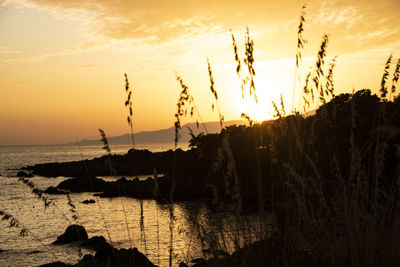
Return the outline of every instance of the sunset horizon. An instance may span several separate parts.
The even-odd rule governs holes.
[[[311,0],[307,1],[175,0],[0,0],[0,254],[0,266],[75,267],[91,266],[106,267],[177,267],[398,266],[400,259],[400,0]]]
[[[124,106],[124,72],[128,75],[133,93],[133,132],[163,129],[173,127],[176,104],[180,88],[175,76],[179,74],[189,87],[203,119],[207,121],[218,121],[218,115],[212,112],[207,65],[207,57],[212,67],[221,110],[226,120],[239,120],[242,112],[251,113],[254,120],[271,119],[273,112],[272,101],[279,103],[281,94],[288,112],[295,110],[302,111],[302,88],[307,72],[314,63],[323,35],[328,33],[327,62],[337,56],[337,65],[334,72],[336,94],[367,88],[377,94],[387,57],[392,53],[395,60],[399,55],[400,45],[398,28],[400,4],[394,0],[380,2],[366,1],[352,3],[344,1],[326,2],[311,1],[307,2],[292,1],[284,2],[257,1],[250,3],[235,1],[224,1],[203,3],[175,1],[169,2],[151,1],[130,3],[106,1],[71,1],[12,0],[0,2],[0,69],[3,73],[1,83],[0,145],[68,143],[83,139],[92,139],[98,137],[97,128],[103,128],[110,137],[130,132],[126,122],[126,110]],[[241,100],[240,80],[237,76],[230,29],[238,42],[239,54],[243,57],[246,26],[254,42],[255,83],[260,104],[256,105]],[[302,8],[305,3],[304,37],[307,41],[297,76],[295,102],[292,107],[297,31]]]

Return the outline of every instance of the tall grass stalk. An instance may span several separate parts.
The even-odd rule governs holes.
[[[133,128],[133,118],[132,99],[132,91],[130,88],[128,77],[126,73],[124,74],[125,80],[125,89],[127,96],[127,98],[124,103],[128,110],[127,120],[128,124],[130,127],[131,135],[132,147],[134,150],[135,146]]]
[[[160,244],[159,225],[159,210],[158,205],[159,204],[155,203],[156,213],[156,225],[157,243],[157,262],[159,266],[160,264]],[[159,182],[157,170],[154,167],[153,172],[153,176],[155,185],[153,190],[153,194],[156,200],[157,198],[158,200],[159,188]]]
[[[300,20],[297,33],[297,40],[296,57],[296,62],[294,72],[293,88],[292,103],[292,111],[294,114],[295,110],[295,106],[296,86],[296,82],[298,78],[297,75],[300,63],[301,63],[302,59],[302,50],[304,49],[304,45],[307,44],[307,40],[303,37],[304,28],[304,24],[306,21],[305,17],[305,13],[306,5],[303,5],[301,13]]]
[[[248,87],[248,96],[250,101],[253,100],[254,104],[252,105],[253,109],[253,114],[255,114],[254,110],[254,106],[258,103],[258,99],[254,80],[256,73],[253,65],[254,63],[254,42],[250,36],[250,32],[247,26],[245,37],[245,55],[243,61],[243,65],[247,66],[247,74],[243,75],[241,68],[242,64],[240,58],[237,51],[237,47],[234,35],[232,34],[232,41],[234,50],[234,54],[235,60],[237,64],[237,72],[238,76],[241,80],[242,88]],[[253,135],[255,152],[257,174],[258,200],[258,205],[259,212],[264,213],[264,199],[262,190],[263,186],[263,181],[261,169],[261,165],[259,151],[258,147],[262,141],[261,133],[257,130],[254,136]],[[252,127],[254,120],[248,114],[242,113],[241,117],[248,120],[250,127]],[[245,99],[246,94],[242,92],[242,98]],[[236,191],[240,191],[240,188],[237,188]],[[237,187],[238,185],[241,183],[237,183]]]
[[[130,86],[127,74],[126,73],[124,74],[125,80],[125,90],[127,94],[127,98],[125,102],[125,106],[127,107],[129,112],[127,116],[127,121],[130,128],[132,144],[132,149],[135,149],[134,135],[133,130],[133,117],[132,100],[133,94],[132,96],[132,91],[130,88]],[[145,254],[147,254],[147,246],[145,230],[144,223],[144,216],[143,203],[143,199],[139,200],[140,204],[140,223],[141,241],[141,245],[145,250]]]
[[[394,95],[396,91],[396,87],[399,80],[400,72],[400,59],[399,57],[393,74],[392,85],[390,93],[389,101],[391,98],[392,93],[394,97]]]
[[[116,176],[117,173],[112,164],[112,155],[108,140],[105,133],[102,129],[99,129],[100,137],[101,135],[101,140],[103,143],[103,149],[106,151],[107,155],[107,164],[110,171],[111,175]],[[123,211],[126,228],[131,248],[133,245],[130,233],[128,221],[127,216],[127,214],[123,200],[122,196],[120,199],[121,200],[121,204]]]

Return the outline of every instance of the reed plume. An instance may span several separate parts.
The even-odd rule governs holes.
[[[130,86],[127,74],[126,73],[124,74],[125,80],[125,91],[127,95],[127,98],[124,104],[126,108],[127,106],[128,111],[127,120],[128,124],[130,127],[131,135],[132,147],[134,150],[135,146],[133,130],[133,118],[132,99],[132,91],[130,88]]]
[[[297,34],[297,40],[296,57],[296,61],[294,73],[293,89],[292,104],[292,111],[296,110],[295,109],[294,106],[296,91],[296,86],[297,74],[299,67],[300,64],[302,60],[302,51],[304,48],[305,44],[307,44],[307,40],[303,37],[304,28],[304,24],[306,21],[305,17],[305,13],[306,5],[303,5],[302,8]]]
[[[7,212],[0,210],[0,216],[2,217],[1,220],[4,221],[9,221],[9,227],[12,228],[20,228],[20,236],[24,237],[27,236],[28,233],[28,229],[21,224],[18,219],[17,219],[12,215],[7,213]]]
[[[186,116],[187,116],[188,112],[190,113],[190,117],[194,115],[194,106],[192,106],[193,101],[193,97],[189,94],[189,87],[184,83],[182,78],[178,75],[177,74],[176,78],[179,83],[182,90],[181,91],[176,106],[177,104],[177,111],[174,116],[176,120],[174,124],[175,128],[175,150],[176,148],[179,140],[181,136],[180,134],[181,126],[181,117]]]
[[[212,112],[214,112],[215,106],[216,104],[217,108],[219,119],[221,130],[223,127],[224,117],[221,112],[219,105],[218,99],[218,95],[216,90],[215,87],[213,75],[210,62],[208,58],[207,57],[208,71],[210,83],[210,90],[212,94],[214,97],[215,105],[213,102],[212,105]]]
[[[76,206],[74,205],[70,195],[69,193],[67,194],[66,195],[67,199],[67,203],[69,207],[69,211],[70,211],[72,215],[72,219],[75,221],[77,221],[78,217],[76,210]]]
[[[400,74],[400,58],[399,58],[396,65],[393,75],[391,91],[391,95],[392,94],[394,95],[396,91],[396,86],[398,82]]]
[[[388,89],[386,85],[387,80],[389,76],[389,71],[391,62],[393,57],[392,54],[390,54],[385,64],[384,71],[381,81],[380,96],[383,99],[385,99],[387,95],[388,91]]]

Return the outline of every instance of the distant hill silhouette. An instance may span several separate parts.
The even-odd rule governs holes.
[[[174,142],[175,132],[174,126],[169,128],[160,130],[152,131],[145,131],[139,132],[134,135],[135,140],[135,144],[156,143],[161,143]],[[187,142],[191,139],[190,132],[188,126],[193,132],[196,135],[202,132],[206,133],[204,126],[206,127],[208,133],[219,133],[221,129],[219,121],[214,122],[207,122],[203,124],[199,124],[199,128],[197,128],[196,123],[188,123],[183,125],[181,129],[181,137],[180,141]],[[108,137],[108,140],[111,145],[126,144],[131,144],[131,138],[130,134],[124,134],[124,135],[112,137]],[[223,123],[223,127],[226,127],[234,125],[245,125],[247,121],[241,120],[231,120]],[[87,139],[79,141],[79,145],[99,145],[103,143],[99,139],[95,140],[87,140]]]

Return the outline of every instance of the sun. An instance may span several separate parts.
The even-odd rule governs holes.
[[[244,113],[250,117],[253,121],[260,122],[273,119],[272,113],[271,104],[265,103],[264,100],[261,104],[261,102],[256,103],[251,99],[241,99],[240,103],[238,107],[240,114]]]

